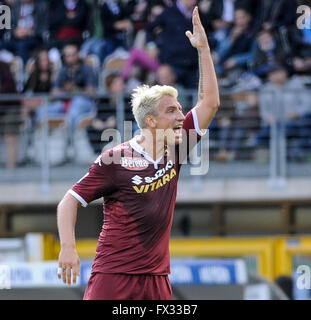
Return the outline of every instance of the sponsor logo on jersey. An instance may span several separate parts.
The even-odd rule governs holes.
[[[158,180],[151,183],[142,185],[141,186],[135,185],[137,186],[132,186],[136,193],[144,193],[156,190],[162,187],[167,183],[171,181],[176,175],[176,170],[173,168],[171,168],[170,172],[167,173],[162,176],[163,177],[158,178]]]
[[[141,184],[142,182],[142,178],[140,176],[136,175],[133,177],[132,178],[132,182],[137,185]]]
[[[155,175],[152,177],[146,177],[144,178],[146,183],[151,183],[164,175],[169,169],[173,167],[173,161],[171,160],[169,161],[168,161],[165,167],[156,171]]]
[[[142,158],[128,157],[122,157],[120,161],[121,166],[129,170],[135,171],[142,170],[146,169],[147,168],[149,164],[148,161]]]

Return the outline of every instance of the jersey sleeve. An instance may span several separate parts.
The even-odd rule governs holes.
[[[202,137],[206,134],[207,130],[200,130],[196,110],[195,108],[192,108],[186,115],[185,119],[183,123],[183,140],[181,144],[177,146],[178,151],[177,156],[178,154],[179,160],[178,158],[179,163],[182,163],[184,159],[188,156],[193,148],[198,144]]]
[[[187,113],[185,119],[183,123],[183,129],[188,133],[187,136],[189,135],[191,129],[192,130],[197,134],[197,138],[199,139],[204,135],[206,134],[207,130],[201,130],[199,127],[198,119],[196,109],[194,108]]]
[[[77,182],[76,182],[68,192],[73,196],[85,207],[92,201],[106,196],[110,194],[115,190],[115,186],[113,176],[114,169],[113,168],[113,164],[107,165],[102,162],[100,156],[93,164],[90,168],[88,173],[87,173]]]

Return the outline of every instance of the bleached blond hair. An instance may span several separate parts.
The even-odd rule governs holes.
[[[141,129],[145,128],[146,124],[145,120],[147,115],[152,115],[157,116],[157,110],[160,100],[162,96],[167,95],[177,98],[178,92],[174,87],[165,85],[161,86],[162,85],[147,86],[149,85],[142,85],[133,90],[131,97],[131,101],[132,111],[138,126]]]

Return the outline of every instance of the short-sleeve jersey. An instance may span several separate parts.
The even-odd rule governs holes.
[[[175,148],[175,153],[167,154],[155,161],[147,154],[135,138],[103,153],[91,167],[88,173],[75,184],[69,192],[85,206],[93,200],[104,197],[104,223],[98,241],[95,257],[92,268],[92,272],[110,273],[168,275],[170,271],[169,240],[176,198],[178,177],[181,165],[181,147],[186,141],[190,131],[195,132],[196,144],[204,133],[199,128],[195,108],[186,115],[183,125],[185,136],[182,143]]]

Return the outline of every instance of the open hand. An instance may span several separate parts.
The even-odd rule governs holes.
[[[193,32],[192,34],[189,30],[185,33],[188,38],[190,41],[192,46],[195,48],[199,49],[209,47],[207,37],[203,26],[200,20],[198,9],[197,5],[193,10],[192,19],[193,28]]]

